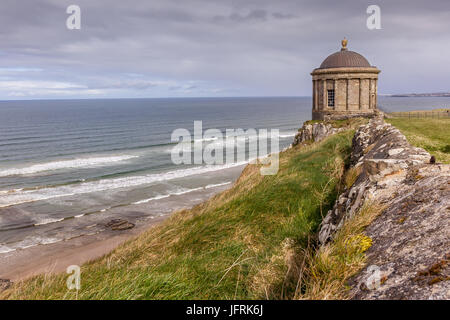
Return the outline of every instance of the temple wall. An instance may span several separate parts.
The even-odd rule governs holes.
[[[370,92],[369,79],[361,79],[360,84],[360,109],[363,110],[369,110],[370,96]]]
[[[336,104],[336,108],[334,109],[341,111],[345,111],[347,108],[347,80],[345,79],[339,79],[335,82],[337,82],[337,88],[335,94]]]
[[[373,67],[371,68],[344,68],[322,69],[317,69],[312,73],[313,79],[313,119],[322,119],[325,117],[329,118],[334,113],[340,117],[345,116],[346,112],[350,115],[372,113],[376,111],[377,99],[377,82],[379,70]],[[334,90],[335,94],[335,107],[328,107],[328,90]]]
[[[360,101],[360,86],[359,79],[351,79],[349,80],[348,91],[348,97],[347,102],[348,106],[347,110],[355,111],[360,109],[359,105]]]
[[[323,81],[317,81],[318,93],[318,102],[319,110],[321,110],[323,109],[324,101],[323,91],[324,86]]]

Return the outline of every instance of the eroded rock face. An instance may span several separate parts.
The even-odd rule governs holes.
[[[297,134],[294,139],[293,146],[304,143],[308,141],[317,142],[322,140],[328,136],[346,130],[346,128],[335,128],[330,124],[319,122],[320,123],[306,124],[301,128]]]
[[[449,265],[450,249],[450,165],[430,164],[431,155],[422,149],[411,146],[397,128],[386,123],[379,117],[358,129],[354,137],[351,158],[351,162],[358,173],[355,183],[339,197],[333,209],[329,211],[322,223],[319,235],[319,241],[324,244],[330,241],[346,220],[358,213],[364,203],[369,202],[382,205],[386,208],[371,224],[366,231],[366,235],[372,238],[373,245],[367,252],[368,264],[352,282],[351,296],[357,299],[450,299]],[[377,285],[371,286],[375,278]]]
[[[366,268],[352,280],[353,288],[351,296],[356,299],[450,299],[450,169],[448,165],[430,165],[425,164],[416,166],[408,170],[404,180],[395,188],[388,188],[382,196],[376,197],[388,205],[383,213],[366,229],[365,234],[373,239],[373,245],[367,252],[368,264]],[[367,286],[368,281],[377,279],[369,270],[374,270],[374,266],[379,274],[379,283],[371,291]],[[389,195],[386,191],[392,190]]]
[[[387,188],[392,187],[396,188],[406,176],[408,170],[417,165],[429,162],[431,155],[422,149],[411,146],[401,132],[391,125],[385,122],[379,117],[371,120],[367,125],[361,126],[356,132],[352,142],[351,165],[360,172],[352,187],[341,194],[333,209],[329,211],[322,223],[319,238],[321,244],[331,240],[335,232],[342,226],[343,222],[360,209],[366,200],[378,198]]]

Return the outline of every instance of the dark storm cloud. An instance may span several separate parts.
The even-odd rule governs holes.
[[[349,48],[363,54],[383,71],[380,77],[380,93],[450,90],[448,72],[450,44],[450,2],[446,0],[363,1],[345,0],[338,1],[260,0],[135,0],[131,1],[105,0],[2,0],[0,7],[0,98],[23,97],[157,96],[260,95],[310,95],[310,72],[329,54],[339,49],[339,42],[345,35],[349,40]],[[82,29],[70,31],[65,26],[67,5],[78,4],[82,10]],[[366,9],[371,3],[381,6],[382,30],[369,31],[366,27]]]

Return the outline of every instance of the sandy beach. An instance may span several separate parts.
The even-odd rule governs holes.
[[[39,274],[56,273],[65,272],[68,266],[73,265],[81,265],[87,262],[97,259],[110,252],[125,241],[134,237],[166,218],[161,217],[156,219],[149,225],[137,227],[129,230],[119,231],[118,233],[108,232],[100,234],[83,236],[65,241],[46,245],[41,245],[26,249],[0,255],[0,279],[7,279],[13,281],[19,281]]]
[[[15,282],[40,274],[58,273],[65,272],[68,266],[75,265],[80,265],[97,259],[107,254],[126,241],[138,236],[141,233],[157,225],[169,217],[171,213],[163,215],[155,215],[155,218],[140,221],[136,221],[136,226],[131,229],[118,231],[108,230],[92,235],[86,235],[55,243],[43,245],[39,245],[28,248],[0,254],[0,279],[6,279]],[[169,197],[162,205],[166,206],[165,210],[177,211],[185,208],[189,208],[206,200],[218,193],[231,187],[233,184],[228,184],[213,189],[201,190],[187,194]],[[136,206],[131,206],[120,209],[126,212],[135,209]]]

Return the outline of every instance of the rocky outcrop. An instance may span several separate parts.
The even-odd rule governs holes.
[[[116,231],[127,230],[135,227],[135,224],[134,224],[123,219],[114,219],[112,220],[106,224],[106,227],[110,228],[112,230]]]
[[[431,156],[425,150],[411,146],[401,132],[391,125],[386,123],[380,117],[372,120],[367,124],[360,127],[355,134],[352,145],[352,152],[350,157],[351,165],[357,176],[353,185],[339,197],[333,209],[329,211],[322,224],[319,234],[319,240],[322,244],[332,239],[335,233],[347,219],[352,217],[362,206],[366,200],[378,197],[382,191],[392,186],[397,187],[403,174],[416,165],[429,162]]]
[[[356,299],[450,299],[450,166],[421,164],[413,167],[406,171],[396,187],[387,188],[375,199],[385,204],[386,208],[378,218],[365,229],[365,234],[373,239],[373,246],[366,252],[368,262],[367,266],[352,280],[353,288],[350,295]]]
[[[323,122],[311,123],[306,122],[296,135],[293,142],[292,146],[294,146],[308,142],[317,142],[322,140],[328,136],[345,130],[348,128],[335,128],[332,124]]]
[[[431,155],[422,149],[411,146],[397,128],[386,123],[379,117],[358,129],[353,139],[351,162],[355,175],[355,182],[339,198],[323,220],[319,234],[319,241],[323,244],[331,240],[347,219],[358,213],[365,203],[381,205],[385,208],[366,230],[366,235],[372,238],[373,245],[367,252],[368,265],[352,281],[351,296],[357,299],[450,299],[450,268],[449,264],[450,230],[450,165],[430,164]]]

